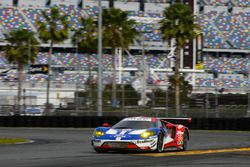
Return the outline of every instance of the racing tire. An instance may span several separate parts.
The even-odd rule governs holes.
[[[98,153],[106,153],[108,151],[106,150],[96,148],[93,149]]]
[[[188,136],[186,131],[185,130],[183,137],[183,143],[181,151],[182,149],[182,151],[186,151],[188,147]]]
[[[163,135],[161,134],[159,134],[158,137],[156,150],[155,151],[159,153],[162,152],[163,152],[164,148],[163,150]]]

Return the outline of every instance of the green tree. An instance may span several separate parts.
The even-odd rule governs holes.
[[[91,111],[91,109],[93,96],[91,88],[92,87],[91,78],[91,70],[92,68],[90,62],[90,54],[92,53],[96,53],[97,51],[97,27],[97,22],[92,17],[89,17],[85,18],[81,18],[81,24],[79,28],[75,30],[75,31],[72,37],[72,43],[76,48],[76,52],[78,52],[78,50],[83,53],[87,53],[88,57],[88,81],[88,87],[89,87],[88,91],[89,107]]]
[[[81,24],[79,28],[75,30],[71,40],[73,45],[78,46],[79,50],[86,53],[90,53],[97,52],[97,37],[98,39],[97,32],[97,22],[92,17],[88,17],[86,18],[81,18]]]
[[[18,92],[17,99],[18,111],[20,114],[20,105],[22,94],[22,81],[24,78],[24,66],[30,63],[30,62],[34,62],[38,52],[38,42],[34,36],[34,33],[29,31],[26,29],[18,29],[10,32],[8,37],[6,40],[10,43],[6,45],[4,49],[5,51],[5,56],[8,61],[13,64],[17,64],[18,76]]]
[[[164,17],[161,21],[161,30],[163,37],[164,40],[168,40],[175,39],[176,47],[176,52],[175,73],[175,80],[176,84],[175,88],[176,116],[180,116],[180,73],[179,68],[180,70],[180,51],[187,45],[187,41],[189,41],[196,37],[198,35],[197,31],[199,28],[194,22],[194,17],[190,8],[186,5],[180,3],[176,3],[165,9],[164,13]]]
[[[168,97],[167,102],[169,107],[174,107],[175,105],[175,88],[176,86],[175,77],[174,75],[170,77],[169,78],[169,84],[167,92],[165,91],[167,90],[162,90],[158,88],[152,92],[154,93],[152,101],[154,101],[156,106],[165,106],[166,104],[166,93],[168,93]],[[192,90],[192,86],[189,82],[185,80],[183,76],[180,76],[180,104],[188,106],[190,101],[190,97]]]
[[[53,47],[55,43],[60,43],[67,39],[68,37],[69,25],[68,27],[69,23],[67,20],[67,16],[66,15],[61,13],[58,8],[54,6],[55,7],[51,7],[49,11],[48,10],[44,10],[42,11],[42,15],[44,19],[43,21],[37,22],[39,37],[42,41],[46,43],[49,42],[49,47],[48,64],[48,68],[49,70],[47,78],[47,84],[46,103],[46,107],[45,114],[49,113],[50,106],[49,101],[50,84],[51,64],[51,58],[53,50]]]
[[[117,98],[119,99],[119,103],[117,106],[121,107],[119,108],[126,106],[136,106],[139,99],[138,93],[134,89],[131,85],[127,84],[125,85],[124,86],[124,96],[123,98],[122,91],[122,86],[124,85],[117,85],[118,90]],[[110,104],[112,97],[111,90],[112,92],[112,85],[110,84],[106,84],[108,85],[104,85],[104,89],[103,96],[104,106],[107,111],[112,111],[111,107],[110,109]],[[92,91],[93,100],[92,102],[95,107],[97,104],[97,84],[93,83],[92,82],[92,87],[91,91]],[[83,95],[84,99],[88,99],[88,92],[84,92]],[[124,106],[121,105],[123,105],[123,101],[121,100],[124,100]]]
[[[135,20],[131,19],[128,18],[128,13],[116,8],[111,8],[107,9],[104,9],[103,14],[103,43],[104,47],[109,47],[111,48],[113,72],[112,73],[112,105],[115,106],[116,94],[116,75],[115,56],[115,52],[116,48],[120,48],[123,50],[122,51],[127,48],[128,48],[129,45],[133,43],[135,38],[139,35],[138,31],[135,28],[135,24],[136,24]]]

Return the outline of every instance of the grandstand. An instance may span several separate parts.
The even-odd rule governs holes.
[[[187,78],[194,87],[193,93],[213,93],[218,88],[225,88],[224,93],[247,93],[250,86],[248,74],[249,68],[250,32],[250,0],[188,0],[193,10],[196,17],[196,22],[202,27],[203,41],[190,41],[189,47],[185,49],[184,48],[181,67]],[[173,46],[162,40],[158,22],[163,18],[163,10],[171,4],[172,0],[147,0],[143,1],[135,0],[130,0],[120,1],[118,0],[109,5],[109,1],[102,1],[103,9],[112,6],[128,11],[129,17],[135,19],[137,23],[136,28],[144,35],[146,55],[145,57],[150,73],[148,82],[155,83],[159,80],[166,81],[166,76],[172,73],[173,56],[170,55]],[[41,14],[41,10],[48,10],[49,7],[55,5],[59,7],[61,12],[67,14],[70,25],[73,29],[79,28],[79,24],[80,18],[90,16],[97,17],[98,11],[98,1],[92,0],[22,0],[15,1],[9,0],[0,0],[0,46],[6,45],[5,38],[9,31],[20,28],[25,28],[31,31],[37,32],[35,21],[44,19]],[[56,45],[52,58],[52,67],[62,67],[66,69],[63,72],[53,71],[52,82],[58,83],[54,87],[74,92],[74,89],[67,89],[73,84],[85,84],[90,78],[97,79],[97,73],[98,59],[96,54],[88,55],[74,52],[74,48],[70,42],[70,40],[66,40],[62,45]],[[132,83],[136,78],[136,76],[131,75],[131,71],[140,71],[142,61],[141,51],[142,47],[137,40],[134,45],[130,47],[127,53],[121,56],[117,55],[118,62],[117,69],[125,72],[116,77],[118,82]],[[104,76],[105,83],[111,82],[110,74],[111,66],[111,56],[105,53],[103,56]],[[48,52],[47,44],[41,44],[41,49],[34,64],[47,64]],[[25,73],[25,81],[32,81],[33,85],[38,85],[45,81],[47,76]],[[0,52],[0,69],[7,69],[11,67]],[[197,63],[203,64],[198,69]],[[88,69],[92,71],[89,77]],[[4,81],[2,76],[0,80]]]

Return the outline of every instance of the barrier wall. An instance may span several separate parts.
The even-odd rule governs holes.
[[[109,117],[87,116],[82,117],[70,116],[33,116],[0,116],[0,126],[3,127],[65,127],[88,128],[92,128],[100,126],[104,123],[110,123],[108,124],[113,125],[124,117]],[[192,124],[188,125],[190,129],[205,130],[250,130],[250,118],[192,118]]]

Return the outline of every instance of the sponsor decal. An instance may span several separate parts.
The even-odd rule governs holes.
[[[117,134],[119,132],[117,130],[111,129],[107,131],[106,134]]]
[[[183,145],[183,141],[178,141],[177,144],[179,145]]]
[[[151,147],[152,147],[156,146],[157,142],[155,141],[151,143]]]
[[[134,135],[138,134],[138,135],[146,131],[146,129],[142,130],[135,130],[129,133],[130,134],[136,134]]]
[[[116,135],[114,136],[116,136],[116,140],[121,140],[122,137],[125,137],[125,134],[129,131],[125,129],[121,131],[120,132],[120,133]]]
[[[185,133],[181,131],[177,131],[176,135],[183,135]]]
[[[181,129],[183,128],[183,125],[177,125],[179,126],[176,128]]]
[[[118,136],[118,138],[117,136],[115,140],[117,141],[120,141],[122,137],[121,136]]]
[[[134,121],[150,121],[151,123],[152,119],[151,118],[145,117],[132,117],[130,118],[125,118],[125,120]]]

